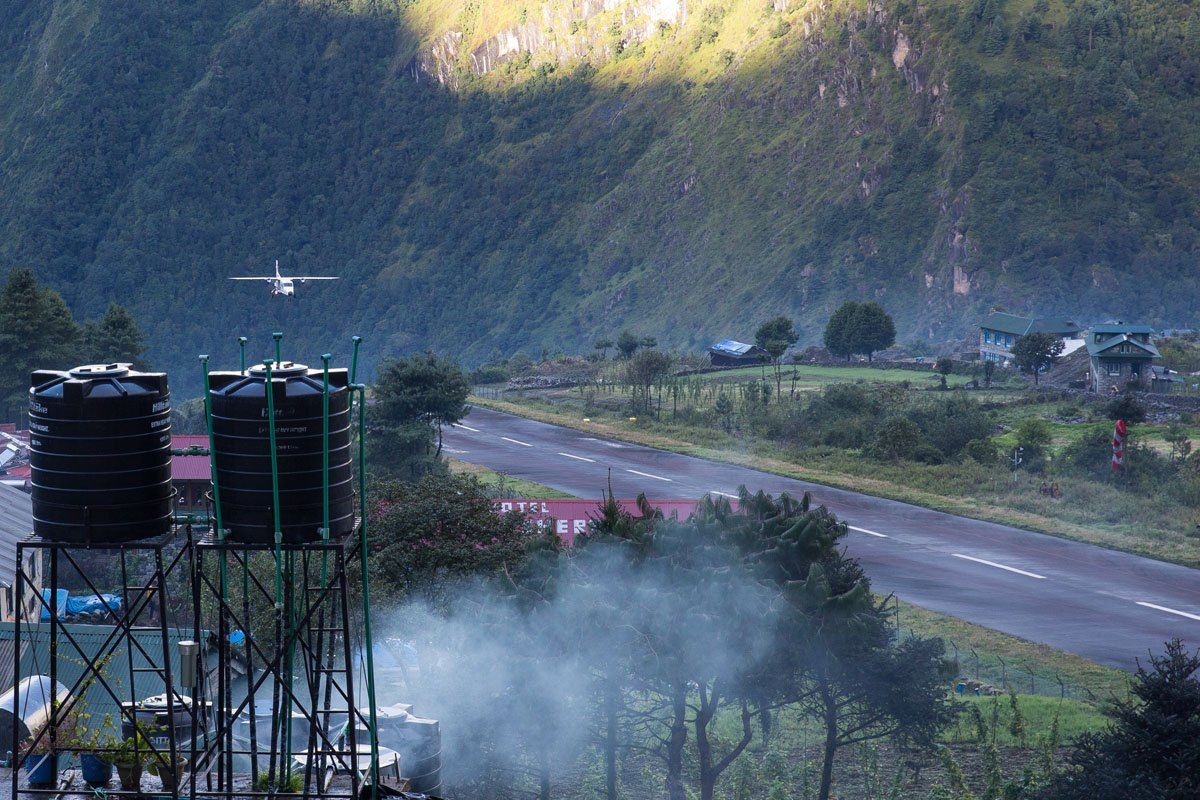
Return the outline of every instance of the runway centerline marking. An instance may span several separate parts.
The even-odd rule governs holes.
[[[595,460],[588,458],[564,452],[558,452],[557,454],[568,458],[586,462],[591,463],[596,463]]]
[[[644,477],[667,482],[673,482],[672,479],[659,476],[631,469],[626,469],[627,472]]]
[[[1169,613],[1190,619],[1200,621],[1200,615],[1198,615],[1147,602],[1139,601],[1136,603],[1141,606]]]
[[[507,437],[501,437],[501,439],[521,446],[528,447],[533,447],[533,445],[531,444]]]
[[[888,535],[856,526],[851,525],[847,525],[847,529],[880,538],[890,538]]]
[[[1037,579],[1046,579],[1046,577],[1038,574],[986,560],[958,553],[952,553],[951,555],[958,558],[986,565],[1018,574]]]
[[[474,428],[461,423],[455,423],[452,427],[456,427],[472,432],[480,432],[479,429]]]

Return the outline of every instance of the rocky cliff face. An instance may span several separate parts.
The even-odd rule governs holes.
[[[464,35],[460,29],[443,32],[415,58],[416,71],[457,89],[459,70],[467,70],[476,75],[484,75],[509,62],[527,56],[555,63],[584,59],[606,60],[612,56],[615,43],[626,46],[644,41],[655,34],[661,25],[681,25],[686,21],[687,0],[569,0],[565,2],[543,2],[534,13],[525,12],[521,21],[489,35],[467,52],[463,50]],[[601,18],[608,27],[597,24]]]

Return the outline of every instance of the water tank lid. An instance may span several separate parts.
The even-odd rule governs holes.
[[[309,369],[308,365],[301,364],[291,361],[283,360],[273,367],[271,373],[273,378],[278,377],[283,378],[298,375],[304,375],[308,373]],[[253,376],[266,378],[267,370],[265,364],[259,364],[250,368],[247,373]]]
[[[83,365],[70,369],[68,374],[73,378],[79,378],[83,379],[94,378],[122,377],[128,375],[132,366],[128,363],[109,363],[107,364],[99,364]]]

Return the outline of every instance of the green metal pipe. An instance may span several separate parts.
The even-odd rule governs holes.
[[[287,633],[283,631],[282,616],[284,607],[283,598],[283,561],[280,498],[279,493],[278,460],[275,425],[275,410],[273,382],[273,368],[276,362],[271,359],[264,359],[266,381],[265,390],[267,403],[269,443],[271,458],[275,559],[275,610],[277,639],[276,648],[281,641],[278,637],[286,635],[290,639],[290,616]],[[281,696],[288,699],[281,704],[279,726],[284,729],[290,728],[291,709],[292,701],[288,692],[291,688],[290,681]],[[286,784],[291,772],[290,753],[286,751],[280,765],[281,786]],[[290,751],[290,743],[285,741],[285,749]],[[287,670],[290,678],[290,662]],[[288,651],[291,656],[291,647],[289,643]]]
[[[350,379],[349,400],[349,412],[352,416],[354,409],[354,391],[353,387],[356,385],[359,350],[362,341],[362,337],[356,335],[352,337],[352,354],[349,381]]]
[[[215,439],[213,427],[212,406],[209,371],[208,367],[209,355],[201,355],[200,360],[202,365],[204,380],[204,405],[210,454],[215,451]],[[213,489],[214,511],[218,539],[223,542],[225,533],[222,523],[221,505],[218,475],[215,463],[215,457],[210,457],[210,478]]]
[[[242,336],[238,338],[240,353],[240,371],[244,374],[246,371],[246,357],[245,350],[248,337]]]
[[[329,418],[329,369],[331,354],[327,353],[321,356],[323,368],[322,417],[323,467],[323,518],[322,539],[327,542],[331,534],[330,505]]]
[[[364,644],[367,673],[367,686],[370,727],[371,755],[371,799],[377,800],[379,777],[376,696],[375,691],[369,579],[367,559],[368,555],[368,526],[365,484],[365,385],[355,384],[360,396],[359,421],[359,454],[360,544],[360,560],[364,630]]]

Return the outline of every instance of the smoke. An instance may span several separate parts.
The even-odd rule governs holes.
[[[412,702],[418,715],[440,719],[443,738],[443,777],[455,797],[498,797],[533,792],[577,768],[586,755],[598,760],[607,690],[620,686],[622,745],[656,748],[672,722],[666,697],[669,686],[695,687],[720,678],[730,687],[760,664],[776,643],[771,593],[742,568],[731,548],[687,545],[667,558],[639,558],[628,544],[610,542],[537,556],[514,572],[507,569],[499,579],[466,579],[438,587],[437,601],[414,599],[374,614],[383,634],[413,645],[419,668],[404,681],[384,682],[381,702]],[[668,523],[656,534],[685,545],[695,526]]]

